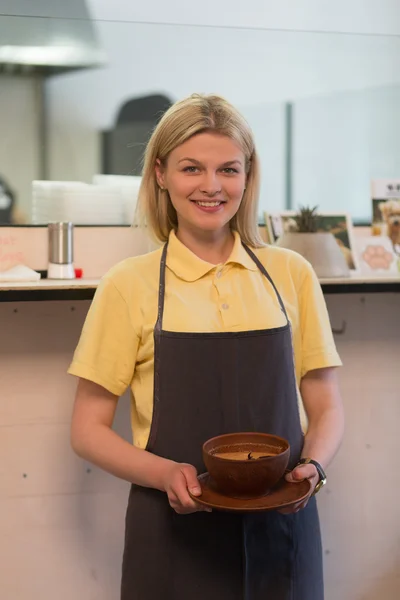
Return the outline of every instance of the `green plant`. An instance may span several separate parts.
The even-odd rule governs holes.
[[[300,233],[313,233],[317,231],[318,219],[317,210],[318,206],[313,207],[313,208],[305,206],[300,206],[297,215],[293,217],[297,226],[297,231]]]

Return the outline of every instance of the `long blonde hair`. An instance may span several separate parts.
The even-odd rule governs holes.
[[[260,247],[265,245],[259,233],[258,226],[259,170],[259,162],[251,129],[241,114],[227,100],[215,95],[206,95],[195,94],[175,103],[163,116],[156,127],[146,147],[135,222],[140,225],[146,225],[152,235],[160,242],[167,242],[170,232],[178,226],[177,214],[166,190],[161,190],[157,182],[155,168],[157,159],[165,165],[170,152],[193,136],[204,131],[213,131],[227,136],[236,142],[244,153],[247,178],[243,198],[238,211],[230,223],[231,228],[239,233],[243,242],[252,247]]]

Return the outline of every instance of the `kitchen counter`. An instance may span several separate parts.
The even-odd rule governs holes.
[[[42,279],[36,282],[0,282],[0,302],[46,301],[55,300],[91,300],[99,283],[100,279],[51,280],[49,279]]]
[[[51,576],[55,586],[66,581],[64,598],[114,598],[118,593],[123,544],[124,522],[129,485],[103,472],[75,456],[70,448],[70,425],[76,382],[67,371],[99,279],[82,279],[71,281],[42,280],[36,283],[0,283],[0,347],[0,434],[2,455],[7,458],[1,461],[0,512],[0,538],[8,541],[0,551],[0,559],[5,575],[1,584],[3,598],[43,597],[30,591],[35,581]],[[324,547],[324,564],[327,600],[362,598],[370,600],[397,600],[400,596],[400,578],[398,566],[398,502],[400,487],[398,473],[400,403],[399,399],[400,279],[381,279],[354,278],[347,280],[322,280],[322,285],[338,350],[345,367],[339,371],[346,416],[346,434],[340,452],[328,470],[328,484],[318,496]],[[127,392],[118,402],[114,429],[130,442],[130,404]],[[21,565],[29,581],[29,595],[19,589],[14,565]]]
[[[3,598],[42,598],[43,594],[34,582],[45,580],[51,589],[60,589],[64,597],[111,599],[118,595],[122,556],[125,514],[129,485],[103,472],[74,455],[70,446],[70,425],[76,381],[67,371],[100,277],[120,260],[149,251],[148,242],[135,230],[128,227],[95,228],[83,227],[75,230],[74,264],[83,270],[86,279],[0,283],[0,436],[2,453],[7,459],[0,461],[0,538],[7,541],[0,549],[0,560],[5,574],[0,585]],[[346,433],[340,452],[328,470],[328,483],[317,496],[323,536],[326,600],[364,598],[370,600],[397,600],[400,596],[398,528],[398,501],[400,490],[398,472],[400,403],[399,399],[400,275],[389,277],[354,276],[348,279],[321,279],[335,340],[344,366],[339,372],[346,417]],[[0,257],[0,270],[12,267],[13,257],[38,272],[47,270],[47,229],[33,228],[0,228],[0,245],[9,250]],[[130,442],[130,394],[125,393],[117,405],[115,430]],[[26,574],[23,579],[16,577],[16,566]]]
[[[46,301],[53,300],[91,300],[99,283],[100,279],[53,280],[43,279],[37,282],[0,282],[0,302]],[[400,292],[400,276],[394,277],[373,277],[353,276],[349,278],[339,278],[321,279],[320,283],[325,294],[368,293]]]

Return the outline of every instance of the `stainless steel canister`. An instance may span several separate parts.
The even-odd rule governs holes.
[[[64,265],[73,263],[73,224],[69,222],[48,223],[49,245],[49,263]]]

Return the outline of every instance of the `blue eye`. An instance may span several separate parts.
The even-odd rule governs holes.
[[[186,172],[192,173],[196,172],[197,168],[198,167],[192,166],[188,166],[184,168],[183,171]]]

